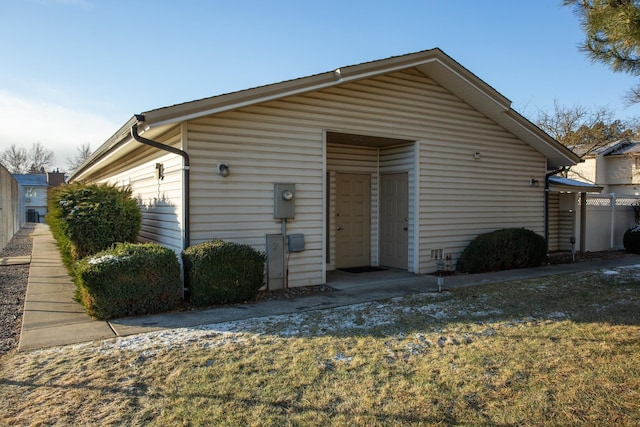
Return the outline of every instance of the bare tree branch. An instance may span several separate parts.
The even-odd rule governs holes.
[[[37,174],[38,173],[45,173],[47,168],[51,167],[55,160],[55,156],[52,150],[47,149],[39,142],[35,142],[32,146],[28,153],[29,173]]]
[[[70,172],[75,170],[79,166],[87,159],[91,156],[92,152],[91,148],[89,143],[86,143],[76,148],[76,154],[72,157],[67,157],[67,164]]]
[[[0,161],[7,169],[10,173],[15,174],[21,174],[26,173],[28,169],[27,164],[27,151],[23,147],[19,147],[14,144],[12,144],[9,148],[4,150],[0,155]]]

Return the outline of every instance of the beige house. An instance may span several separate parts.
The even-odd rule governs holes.
[[[621,195],[640,195],[640,142],[628,139],[624,139],[607,144],[584,155],[586,148],[581,146],[574,147],[574,152],[582,157],[584,161],[572,167],[567,176],[576,179],[581,180],[602,186],[605,193],[613,193]]]
[[[455,260],[476,235],[504,227],[524,227],[545,235],[545,177],[549,171],[578,162],[578,157],[512,109],[510,101],[440,50],[434,49],[346,67],[307,77],[152,110],[131,118],[70,176],[70,181],[108,182],[131,186],[143,211],[142,240],[158,242],[179,251],[186,246],[217,238],[248,244],[268,253],[268,271],[271,286],[302,286],[326,283],[328,271],[352,267],[383,266],[415,273],[434,272],[437,259],[450,254]]]

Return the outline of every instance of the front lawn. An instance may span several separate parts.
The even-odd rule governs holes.
[[[443,425],[640,425],[640,266],[481,286],[326,310],[214,325],[200,328],[165,331],[93,343],[22,353],[11,353],[0,359],[0,420],[11,425],[229,425],[248,426],[324,425],[365,426]]]

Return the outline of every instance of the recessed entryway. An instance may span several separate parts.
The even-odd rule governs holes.
[[[409,191],[414,174],[416,150],[417,145],[415,141],[377,136],[326,132],[326,165],[327,171],[326,190],[326,257],[329,270],[353,267],[387,267],[397,270],[413,271],[413,265],[409,265],[412,258],[411,243],[414,223],[410,216],[413,200]]]

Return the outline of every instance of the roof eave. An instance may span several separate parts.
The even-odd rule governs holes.
[[[551,191],[583,193],[601,193],[604,189],[604,187],[599,185],[575,180],[566,178],[560,178],[560,182],[558,179],[560,177],[552,176],[549,179],[549,188]]]
[[[134,115],[125,124],[94,152],[77,168],[70,175],[68,179],[69,184],[77,180],[81,180],[88,170],[120,145],[121,145],[128,139],[132,139],[130,136],[130,128],[138,121]]]
[[[593,187],[589,187],[573,186],[558,184],[550,184],[549,190],[554,191],[560,192],[583,193],[581,192],[590,193],[601,193],[605,187],[598,187],[600,186]]]

